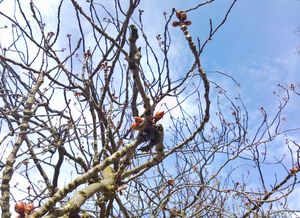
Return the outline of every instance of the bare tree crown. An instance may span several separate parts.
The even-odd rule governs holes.
[[[9,32],[6,41],[0,41],[0,144],[1,197],[0,202],[2,217],[10,217],[12,213],[18,213],[20,217],[249,217],[291,217],[300,212],[289,207],[288,200],[298,183],[299,161],[299,142],[290,139],[289,134],[300,130],[284,128],[283,114],[291,96],[299,97],[299,87],[296,83],[288,86],[279,85],[277,94],[280,102],[274,117],[270,117],[262,106],[255,128],[249,125],[249,114],[241,98],[233,95],[214,75],[233,84],[232,89],[239,85],[231,76],[219,71],[210,74],[202,67],[201,54],[218,31],[229,18],[237,0],[228,1],[228,8],[221,21],[215,23],[209,18],[208,35],[204,40],[192,35],[190,29],[198,23],[190,17],[203,8],[215,4],[214,0],[200,1],[189,8],[171,8],[162,14],[156,14],[162,25],[157,28],[161,33],[152,38],[147,29],[152,27],[143,23],[147,9],[142,9],[140,0],[119,1],[93,1],[59,0],[49,15],[38,1],[13,0],[13,12],[0,9],[0,34]],[[274,157],[268,154],[270,145],[282,137],[286,137],[286,145],[290,151],[289,157]],[[182,64],[176,64],[173,58],[173,50],[182,60]],[[182,51],[178,49],[176,39],[179,41]]]

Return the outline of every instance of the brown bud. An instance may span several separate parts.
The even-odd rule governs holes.
[[[180,23],[178,21],[174,21],[172,24],[173,27],[175,27],[179,26]]]
[[[175,182],[174,179],[170,179],[167,181],[168,185],[174,186]]]
[[[187,19],[187,15],[186,12],[178,10],[176,12],[176,16],[179,20],[183,21]]]
[[[187,15],[186,12],[182,11],[181,14],[181,20],[183,21],[187,19]]]
[[[185,21],[184,20],[184,24],[187,26],[191,25],[192,22],[189,20]]]
[[[300,168],[298,167],[294,167],[290,169],[290,172],[293,174],[295,174],[300,171]]]
[[[179,20],[183,19],[181,17],[181,15],[183,11],[176,10],[176,16]]]
[[[187,30],[187,26],[183,25],[182,24],[181,29],[182,31],[186,31]]]
[[[187,31],[186,29],[184,32],[184,35],[188,35],[189,33],[188,29]]]

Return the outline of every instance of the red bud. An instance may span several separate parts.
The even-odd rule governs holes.
[[[34,211],[34,207],[33,203],[27,203],[29,204],[25,204],[25,213],[28,214],[32,213]]]
[[[15,210],[16,212],[22,214],[20,213],[24,213],[25,209],[25,203],[23,202],[17,202],[15,205]]]
[[[136,123],[132,123],[131,128],[134,130],[139,130],[140,123],[134,122]]]
[[[160,111],[156,112],[154,116],[155,122],[156,122],[161,119],[164,115],[164,111]]]
[[[145,120],[144,119],[138,116],[139,117],[134,117],[135,122],[140,124],[141,123]]]

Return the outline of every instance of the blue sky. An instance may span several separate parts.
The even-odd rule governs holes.
[[[239,0],[236,4],[223,27],[217,33],[212,40],[207,46],[202,55],[202,63],[206,71],[212,71],[219,70],[232,76],[238,80],[241,84],[241,94],[247,105],[253,109],[257,109],[264,104],[268,104],[277,100],[272,98],[272,92],[275,90],[278,83],[288,84],[292,82],[299,83],[300,79],[297,75],[300,68],[300,56],[296,54],[298,45],[300,47],[300,36],[295,33],[296,28],[300,25],[300,1],[294,0]],[[205,40],[209,30],[209,19],[211,18],[215,27],[220,22],[231,2],[219,0],[198,10],[189,12],[188,16],[192,21],[192,25],[189,30],[194,38],[199,37],[202,43]],[[143,14],[146,25],[148,20],[150,27],[149,34],[154,36],[162,31],[163,26],[159,25],[163,10],[170,13],[172,8],[181,9],[183,10],[195,5],[194,1],[150,1],[143,1],[140,7],[146,11]],[[184,42],[183,37],[178,34],[172,42],[179,45],[178,50],[184,49]],[[178,32],[171,30],[175,35]],[[155,20],[156,25],[153,25],[153,20]],[[175,64],[179,65],[175,60]]]
[[[207,51],[209,55],[214,55],[220,61],[228,62],[232,63],[238,60],[246,61],[250,59],[255,59],[265,57],[271,57],[276,58],[287,52],[294,50],[299,39],[294,32],[299,23],[300,14],[299,16],[300,2],[298,1],[272,0],[244,0],[242,1],[238,1],[229,18],[225,26],[218,34],[215,38],[215,41]],[[221,49],[227,52],[216,52]]]
[[[244,97],[250,93],[258,93],[262,94],[261,98],[256,104],[267,102],[271,93],[279,82],[287,83],[292,82],[300,82],[300,77],[297,76],[300,65],[300,58],[296,53],[296,49],[300,42],[300,38],[294,32],[300,21],[300,1],[266,0],[262,1],[258,0],[244,0],[238,2],[230,15],[228,20],[222,29],[218,32],[213,41],[207,48],[204,53],[204,59],[203,64],[209,69],[217,69],[228,73],[233,76],[241,83],[241,87]]]

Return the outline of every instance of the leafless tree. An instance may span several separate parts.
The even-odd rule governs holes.
[[[20,217],[238,217],[294,217],[299,211],[289,207],[289,197],[299,184],[298,177],[300,144],[292,138],[300,129],[285,126],[284,110],[289,104],[291,98],[298,100],[300,87],[296,84],[280,85],[274,94],[278,97],[279,103],[275,113],[270,116],[262,106],[253,122],[240,96],[230,90],[239,89],[239,83],[222,71],[206,72],[201,65],[201,54],[229,17],[237,0],[228,1],[228,7],[219,23],[208,18],[208,36],[203,39],[191,35],[189,29],[198,24],[196,20],[192,20],[192,16],[215,4],[214,0],[201,1],[190,8],[171,8],[163,14],[150,13],[154,21],[158,17],[163,25],[157,28],[162,32],[154,37],[149,32],[144,20],[147,9],[140,8],[140,0],[119,1],[93,1],[60,0],[55,9],[51,9],[51,20],[46,20],[45,9],[35,1],[14,0],[14,14],[0,9],[1,26],[0,34],[8,33],[6,44],[0,44],[1,79],[0,84],[0,137],[1,205],[2,217],[10,217],[14,206]],[[280,144],[284,137],[289,154],[280,156],[272,154],[272,145]],[[181,57],[182,63],[179,70],[173,59],[174,50]],[[174,41],[174,35],[184,40],[184,44]],[[226,80],[231,83],[230,88],[221,83]]]

